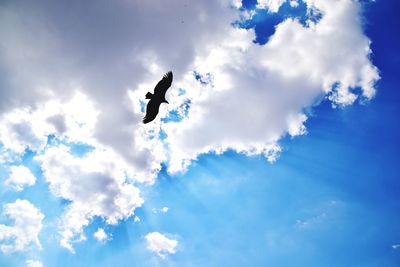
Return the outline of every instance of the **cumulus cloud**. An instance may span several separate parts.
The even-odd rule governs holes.
[[[22,191],[25,185],[26,186],[31,186],[35,184],[36,180],[35,176],[32,173],[28,168],[22,165],[18,165],[20,166],[11,166],[10,169],[10,174],[8,178],[4,183],[6,185],[10,185],[17,191]]]
[[[327,96],[334,105],[346,106],[353,103],[359,96],[354,89],[359,87],[362,99],[371,99],[375,93],[374,83],[379,79],[378,71],[369,58],[371,51],[369,47],[370,41],[363,33],[359,18],[360,7],[358,2],[349,0],[337,1],[317,1],[306,1],[309,8],[318,9],[322,14],[322,18],[316,23],[309,20],[305,26],[295,19],[287,19],[276,26],[276,30],[267,43],[261,46],[251,43],[255,37],[253,32],[234,28],[225,34],[225,39],[211,45],[210,52],[198,57],[194,64],[194,68],[200,75],[212,77],[209,83],[204,83],[189,75],[181,87],[188,88],[188,93],[182,97],[182,101],[189,101],[191,105],[187,116],[182,121],[165,123],[163,127],[167,135],[166,141],[170,150],[169,172],[183,171],[192,159],[203,153],[213,152],[220,153],[229,149],[250,154],[262,154],[274,161],[280,149],[277,143],[281,137],[287,134],[294,136],[303,134],[307,131],[304,123],[307,119],[306,110]],[[182,110],[182,102],[175,105]]]
[[[43,155],[37,157],[41,162],[44,178],[48,182],[51,192],[57,196],[70,201],[65,210],[60,222],[61,245],[73,252],[72,243],[81,241],[85,239],[83,232],[84,227],[90,223],[91,219],[97,216],[103,218],[107,224],[116,224],[119,220],[127,218],[133,215],[136,208],[141,206],[143,202],[138,188],[127,182],[125,167],[123,161],[119,161],[118,156],[106,150],[96,149],[81,157],[77,157],[71,154],[69,148],[63,145],[52,147],[46,150]]]
[[[27,260],[26,263],[26,267],[43,267],[43,265],[41,261],[35,260]]]
[[[271,12],[277,12],[282,4],[288,0],[258,0],[257,3],[257,7],[262,8],[266,8]]]
[[[0,139],[3,151],[9,151],[15,154],[20,155],[24,153],[27,148],[33,151],[40,151],[45,149],[49,135],[54,135],[61,139],[66,139],[71,142],[90,143],[94,143],[93,132],[97,119],[98,112],[93,103],[87,96],[76,90],[70,98],[62,100],[56,98],[40,103],[35,107],[22,107],[16,108],[2,114],[0,121]]]
[[[62,101],[71,97],[76,89],[87,95],[94,104],[101,108],[93,135],[102,144],[110,147],[134,167],[138,176],[151,177],[161,168],[150,148],[145,146],[135,133],[140,127],[142,114],[133,112],[133,107],[127,96],[128,88],[137,89],[140,84],[148,83],[150,88],[154,88],[154,77],[161,77],[166,70],[172,69],[178,77],[187,71],[194,59],[198,50],[204,50],[204,44],[219,37],[221,32],[228,28],[235,17],[235,11],[232,7],[232,1],[201,1],[183,6],[181,1],[175,0],[164,3],[153,1],[118,1],[114,3],[99,1],[95,10],[89,2],[71,6],[67,1],[56,3],[41,0],[33,5],[25,3],[12,3],[0,6],[0,31],[1,39],[0,44],[6,51],[0,54],[0,68],[2,76],[0,87],[9,89],[1,92],[0,110],[9,110],[13,107],[35,107],[46,100],[58,98]],[[26,144],[36,148],[41,143],[34,132],[39,128],[37,122],[34,127],[23,126],[16,135],[19,142],[11,148],[22,153]],[[57,116],[47,119],[59,131],[65,129],[62,117]],[[65,13],[64,4],[77,16],[73,18]],[[77,109],[83,105],[74,105]]]
[[[32,246],[35,246],[41,250],[41,245],[39,239],[39,234],[42,228],[42,220],[44,219],[44,215],[32,204],[26,200],[17,199],[15,202],[6,204],[3,207],[3,214],[9,218],[9,219],[14,221],[14,225],[8,225],[0,224],[0,250],[4,253],[8,253],[18,251],[24,251],[28,249]]]
[[[100,228],[98,228],[96,232],[93,235],[98,241],[103,242],[107,240],[108,240],[108,236],[105,232],[104,229]]]
[[[142,113],[131,97],[133,92],[140,91],[141,100],[146,91],[153,88],[155,81],[171,68],[178,77],[187,72],[198,52],[205,50],[208,42],[222,37],[221,33],[229,28],[236,15],[233,1],[200,1],[184,6],[180,0],[174,0],[163,4],[158,1],[118,1],[114,3],[99,1],[95,9],[87,2],[72,6],[68,1],[55,3],[43,0],[34,4],[12,2],[0,5],[0,77],[0,88],[8,88],[0,91],[0,147],[2,154],[9,154],[13,157],[1,157],[3,161],[11,161],[20,156],[28,149],[40,154],[45,178],[54,194],[71,201],[60,221],[61,244],[73,251],[72,242],[85,239],[83,229],[95,215],[103,217],[108,224],[133,215],[134,208],[141,205],[138,188],[124,182],[125,176],[134,181],[152,183],[166,158],[162,142],[156,138],[150,139],[146,128],[141,125]],[[95,152],[79,160],[63,147],[53,148],[47,142],[50,134],[63,141],[89,144],[95,147]],[[78,161],[101,166],[98,170],[90,170]],[[68,16],[69,12],[77,17]]]
[[[147,247],[150,251],[154,252],[160,257],[163,259],[169,254],[174,254],[176,253],[176,249],[178,245],[178,241],[176,240],[167,238],[166,236],[158,232],[150,232],[152,233],[148,233],[145,237],[147,243]]]
[[[143,201],[134,182],[153,184],[163,162],[167,162],[169,173],[183,171],[202,153],[221,153],[229,149],[250,155],[259,154],[271,161],[275,161],[281,150],[278,142],[283,135],[298,136],[306,133],[307,110],[326,97],[337,107],[354,103],[358,99],[371,99],[374,95],[378,72],[369,59],[371,42],[363,33],[360,17],[360,2],[349,0],[305,0],[308,10],[317,10],[322,16],[318,22],[308,21],[305,26],[295,19],[287,19],[277,25],[275,32],[263,46],[254,43],[255,33],[231,24],[238,19],[250,19],[253,12],[239,11],[240,1],[222,0],[215,1],[201,0],[186,5],[176,0],[161,3],[157,1],[98,1],[94,9],[89,1],[72,6],[68,1],[57,2],[42,0],[34,3],[15,1],[0,5],[0,88],[8,88],[0,91],[0,161],[9,162],[29,149],[38,154],[46,182],[53,194],[69,201],[60,220],[61,245],[73,251],[72,244],[85,239],[84,229],[94,217],[102,217],[107,223],[114,224],[133,215],[136,208],[142,205]],[[141,123],[144,96],[167,70],[174,70],[174,83],[167,95],[170,104],[162,107],[156,120],[147,126]],[[89,144],[95,149],[82,157],[74,156],[66,146],[48,144],[49,134],[62,141]],[[260,0],[257,8],[267,8],[269,12],[276,12],[285,0]],[[180,121],[162,120],[172,111],[182,117]],[[299,1],[290,1],[293,7]]]

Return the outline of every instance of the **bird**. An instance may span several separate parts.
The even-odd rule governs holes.
[[[144,118],[143,119],[143,123],[145,124],[150,122],[154,120],[159,112],[159,108],[162,103],[166,103],[169,104],[165,97],[166,92],[171,85],[172,84],[173,76],[172,71],[168,71],[163,77],[154,88],[154,94],[148,92],[145,96],[146,99],[150,99],[150,100],[147,105],[146,110],[146,114]]]

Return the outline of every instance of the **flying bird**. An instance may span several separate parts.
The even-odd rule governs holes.
[[[171,86],[173,78],[173,75],[171,71],[168,71],[158,83],[154,89],[154,94],[153,94],[149,92],[145,95],[146,99],[150,99],[150,100],[147,105],[146,110],[146,114],[144,118],[143,119],[143,123],[145,124],[154,120],[158,114],[161,103],[167,103],[168,105],[168,101],[165,98],[165,96],[167,89]]]

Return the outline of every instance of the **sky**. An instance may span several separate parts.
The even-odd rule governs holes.
[[[397,0],[306,0],[302,1],[260,0],[138,1],[134,0],[100,1],[3,1],[0,6],[0,266],[54,267],[71,266],[194,266],[352,266],[400,266],[400,234],[399,127],[400,101],[398,67],[400,42],[397,15],[400,5]],[[166,72],[172,70],[175,78],[166,96],[169,104],[163,104],[156,120],[147,124],[142,123],[146,102],[145,96]]]

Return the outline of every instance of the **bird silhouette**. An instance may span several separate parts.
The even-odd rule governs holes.
[[[149,92],[145,95],[146,99],[150,99],[150,100],[147,105],[146,110],[146,114],[144,118],[143,119],[143,123],[145,124],[154,120],[158,114],[161,103],[167,103],[168,105],[168,101],[165,98],[165,96],[167,89],[171,86],[173,78],[173,75],[171,71],[168,71],[158,83],[154,89],[154,94],[153,94]]]

